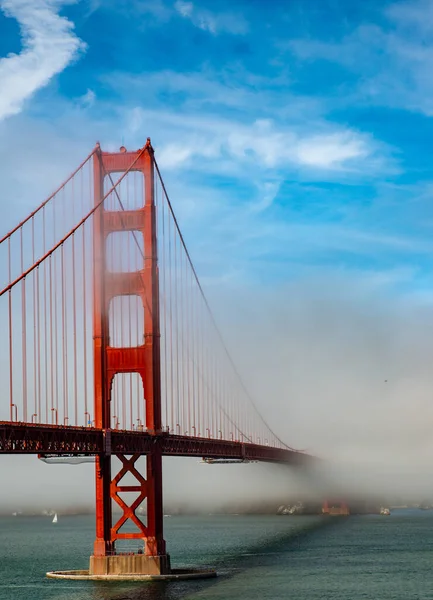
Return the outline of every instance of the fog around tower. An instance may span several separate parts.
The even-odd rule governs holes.
[[[320,457],[320,465],[315,472],[300,472],[288,467],[265,464],[207,465],[194,458],[164,458],[164,499],[170,510],[191,511],[237,510],[282,503],[292,497],[320,497],[332,493],[401,497],[414,501],[433,495],[430,461],[432,443],[429,425],[433,410],[431,399],[432,380],[429,357],[432,353],[432,337],[428,325],[433,316],[428,297],[408,294],[395,298],[386,282],[354,280],[343,274],[330,273],[295,281],[273,290],[252,286],[232,286],[229,295],[220,286],[210,287],[209,301],[218,308],[215,312],[230,349],[249,388],[267,422],[287,445]],[[90,510],[93,505],[94,465],[46,465],[33,456],[3,456],[0,511],[54,508],[58,510]]]

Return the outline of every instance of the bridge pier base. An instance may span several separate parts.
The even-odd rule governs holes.
[[[129,554],[123,554],[108,556],[90,556],[89,574],[98,576],[103,575],[166,575],[171,573],[170,559],[169,555],[157,556],[147,556],[143,554]]]
[[[122,574],[94,575],[86,570],[62,571],[54,571],[46,573],[47,577],[52,579],[92,581],[110,581],[114,582],[127,581],[164,581],[187,580],[212,578],[217,576],[216,570],[192,569],[172,569],[169,574]]]

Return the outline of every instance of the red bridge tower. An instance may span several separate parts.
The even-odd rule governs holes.
[[[94,305],[93,309],[94,345],[94,403],[95,427],[104,429],[105,451],[96,456],[96,537],[93,554],[90,559],[90,575],[99,575],[133,573],[138,574],[166,574],[170,572],[170,561],[163,536],[162,475],[162,458],[160,446],[157,442],[146,458],[146,476],[140,474],[136,465],[139,454],[129,456],[116,454],[122,464],[121,470],[112,478],[110,433],[112,418],[110,406],[114,376],[119,373],[137,373],[143,382],[145,413],[145,428],[149,434],[157,436],[162,433],[161,412],[159,296],[156,227],[156,212],[154,196],[154,169],[153,150],[149,138],[146,147],[136,152],[128,152],[122,148],[119,153],[96,152],[94,156],[94,198],[97,209],[94,214]],[[144,343],[136,347],[110,347],[109,304],[116,296],[135,295],[141,297],[144,314]],[[104,181],[110,180],[110,174],[116,173],[115,179],[131,170],[141,172],[144,178],[144,194],[142,207],[134,210],[107,210],[102,203],[104,196]],[[110,272],[106,260],[107,237],[112,233],[121,231],[135,232],[143,241],[143,263],[140,270],[132,272]],[[144,553],[116,554],[115,543],[121,539],[136,539],[144,542]],[[147,503],[147,521],[146,526],[135,512],[144,499]],[[112,500],[122,509],[122,516],[113,525]],[[124,492],[139,492],[135,500],[129,504],[118,495]],[[136,478],[136,485],[122,485],[122,480],[128,473]],[[127,532],[119,531],[129,520],[139,531]]]

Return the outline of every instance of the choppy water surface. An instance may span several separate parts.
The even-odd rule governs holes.
[[[0,600],[176,600],[181,599],[256,600],[312,600],[319,599],[352,600],[386,600],[433,599],[433,511],[406,511],[386,517],[372,516],[343,518],[250,516],[173,517],[165,520],[167,542],[174,566],[215,566],[220,576],[213,580],[192,582],[111,584],[96,582],[75,582],[46,580],[45,572],[50,570],[87,567],[94,536],[94,521],[92,517],[60,517],[57,526],[48,518],[16,518],[0,519]]]

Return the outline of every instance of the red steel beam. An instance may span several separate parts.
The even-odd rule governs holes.
[[[44,453],[67,454],[83,454],[94,455],[102,451],[104,444],[104,438],[102,430],[70,427],[62,427],[46,425],[32,425],[27,423],[5,422],[0,422],[0,454],[35,454]]]
[[[243,460],[290,464],[296,466],[306,466],[314,464],[319,459],[307,454],[287,449],[221,440],[163,434],[153,435],[143,432],[133,432],[113,430],[105,431],[93,428],[65,427],[8,422],[0,422],[0,454],[78,454],[97,455],[108,451],[114,454],[149,454],[157,447],[163,456],[171,456]]]

